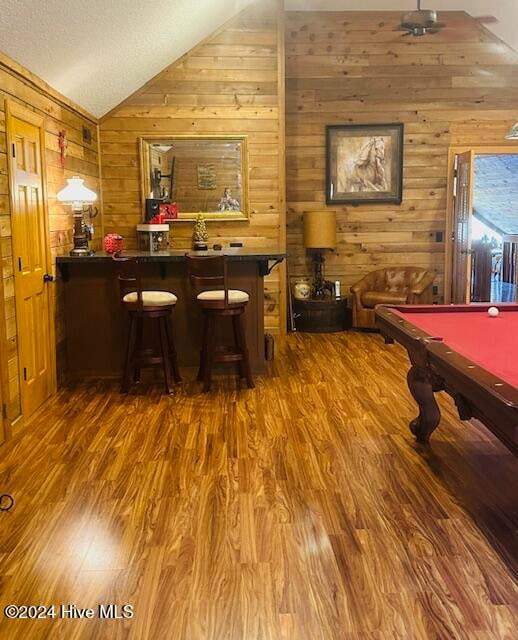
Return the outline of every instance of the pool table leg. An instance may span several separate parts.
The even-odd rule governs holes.
[[[438,425],[440,420],[440,410],[435,398],[434,392],[440,390],[441,386],[435,375],[427,368],[419,367],[413,363],[407,375],[407,380],[409,389],[419,408],[419,416],[410,422],[410,429],[419,443],[427,443],[432,433]]]

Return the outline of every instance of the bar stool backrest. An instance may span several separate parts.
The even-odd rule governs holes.
[[[119,284],[121,302],[126,294],[132,292],[137,292],[137,299],[133,306],[136,311],[143,311],[142,284],[138,258],[112,254],[112,260],[116,263],[117,269],[117,276]]]
[[[228,292],[227,263],[226,256],[222,255],[214,256],[193,256],[186,253],[187,268],[191,286],[197,294],[203,290],[224,290],[224,307],[228,307]]]

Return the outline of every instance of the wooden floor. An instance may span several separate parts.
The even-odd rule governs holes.
[[[115,385],[82,386],[60,392],[38,414],[22,436],[0,448],[0,492],[9,491],[17,501],[12,513],[0,513],[1,604],[73,604],[82,608],[111,603],[134,605],[135,617],[130,620],[0,620],[0,639],[87,639],[276,640],[509,639],[517,637],[517,460],[485,430],[459,422],[447,397],[442,403],[443,420],[429,449],[415,445],[406,425],[416,411],[405,385],[406,355],[397,345],[385,346],[377,335],[346,333],[338,335],[294,335],[278,346],[272,377],[260,379],[256,389],[236,392],[234,378],[220,379],[211,394],[200,395],[198,385],[187,383],[175,398],[159,396],[160,386],[143,388],[136,395],[121,398]]]

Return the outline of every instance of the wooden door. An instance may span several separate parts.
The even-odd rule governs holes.
[[[0,346],[0,405],[1,409],[0,414],[0,445],[6,440],[6,431],[5,424],[7,416],[6,411],[6,406],[3,395],[5,388],[8,388],[7,369],[7,364],[5,360],[5,337],[2,337],[2,346]],[[0,313],[5,314],[3,295],[4,295],[2,286],[0,289],[0,296],[2,296],[0,303]],[[3,323],[0,323],[0,327],[5,331],[5,327]]]
[[[473,151],[467,151],[456,156],[456,174],[454,185],[453,225],[452,234],[452,293],[451,302],[456,303],[463,303],[470,302],[471,247],[471,223],[473,200]]]
[[[55,385],[54,359],[51,349],[51,328],[50,305],[47,278],[48,257],[43,165],[42,161],[43,121],[33,113],[21,111],[19,107],[11,107],[8,111],[8,122],[12,216],[13,262],[15,278],[15,290],[21,405],[23,417],[27,419],[52,393]]]
[[[2,278],[0,278],[0,371],[0,445],[6,440],[6,437],[11,435],[10,426],[8,419],[7,404],[9,396],[9,383],[8,368],[7,345],[6,336],[7,336],[5,320],[6,311],[5,306],[5,300],[4,283]],[[4,265],[3,248],[0,243],[0,260]]]

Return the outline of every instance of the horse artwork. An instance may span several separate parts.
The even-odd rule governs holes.
[[[326,200],[328,204],[337,203],[348,203],[352,204],[382,202],[400,203],[402,198],[403,124],[390,124],[388,125],[335,125],[327,127],[327,187]]]
[[[353,161],[353,165],[349,175],[349,191],[386,191],[388,186],[385,168],[385,139],[382,137],[372,137],[367,144],[362,147],[357,157]]]

